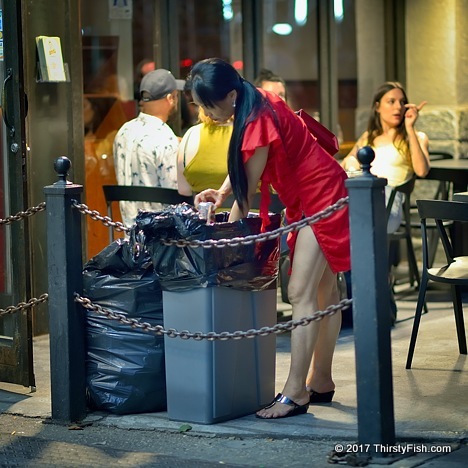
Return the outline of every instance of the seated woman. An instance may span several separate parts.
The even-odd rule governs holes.
[[[415,174],[420,177],[424,177],[428,174],[430,167],[428,148],[429,140],[425,133],[416,131],[415,126],[419,112],[427,102],[423,101],[419,106],[409,103],[405,90],[399,82],[386,82],[379,87],[373,98],[367,131],[362,134],[350,152],[343,160],[341,164],[346,171],[354,171],[360,168],[359,162],[356,157],[358,150],[364,146],[368,145],[372,147],[375,153],[375,158],[371,166],[371,172],[378,177],[386,178],[388,182],[386,193],[387,200],[393,187],[403,184],[412,178]],[[401,214],[402,194],[397,194],[393,206],[392,214],[389,220],[388,232],[394,232],[398,227],[401,221]]]
[[[356,157],[358,150],[364,146],[371,146],[375,154],[375,158],[371,165],[371,171],[374,175],[388,179],[385,195],[388,202],[392,188],[409,181],[415,174],[420,177],[424,177],[428,174],[430,167],[428,148],[429,140],[425,133],[416,131],[415,126],[419,113],[426,103],[425,101],[418,105],[409,103],[405,90],[399,82],[385,82],[379,88],[373,97],[367,131],[362,134],[353,148],[341,163],[345,170],[351,172],[360,169],[360,164]],[[395,197],[389,218],[387,228],[388,233],[396,232],[401,222],[402,216],[403,193],[398,192]],[[391,298],[390,307],[393,324],[396,319],[397,308],[392,293],[393,279],[390,272],[389,279],[391,290]],[[389,254],[389,270],[394,262],[392,258],[395,254],[392,248]]]

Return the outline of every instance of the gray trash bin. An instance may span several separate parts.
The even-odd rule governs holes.
[[[192,207],[183,204],[158,213],[140,212],[136,219],[136,229],[132,232],[148,249],[163,292],[163,313],[164,327],[195,332],[231,332],[273,326],[276,322],[276,286],[279,256],[279,238],[262,242],[206,249],[189,245],[182,247],[161,244],[162,239],[211,240],[239,237],[261,233],[263,220],[256,213],[235,222],[227,222],[229,213],[218,213],[214,224],[207,224]],[[236,418],[254,412],[271,401],[274,396],[276,341],[274,333],[265,337],[220,341],[197,340],[165,337],[166,386],[168,414],[170,419],[208,424]],[[274,230],[280,226],[282,216],[271,213],[265,230]]]
[[[173,420],[207,424],[215,423],[251,414],[271,402],[275,393],[275,370],[276,334],[237,340],[215,341],[174,338],[165,337],[166,382],[168,417]],[[213,331],[217,332],[253,329],[276,325],[277,295],[276,288],[262,291],[243,291],[220,287],[209,287],[179,292],[163,291],[164,328],[206,332]]]

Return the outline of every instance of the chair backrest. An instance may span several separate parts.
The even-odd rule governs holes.
[[[468,222],[468,203],[463,202],[440,200],[417,200],[416,202],[421,220],[430,218],[444,221],[448,220],[453,221]]]
[[[443,180],[440,180],[437,185],[437,188],[432,198],[434,199],[447,200],[450,198],[450,194],[452,190],[452,182]],[[444,160],[453,159],[453,154],[443,151],[429,151],[429,157],[430,161],[437,161]],[[427,179],[429,183],[434,182],[430,179]],[[424,178],[420,179],[424,181]]]
[[[104,185],[103,188],[104,194],[106,201],[108,216],[112,219],[112,202],[125,201],[155,202],[160,203],[174,205],[185,202],[193,205],[193,197],[179,194],[177,190],[168,188],[141,186],[105,185]],[[111,243],[114,239],[114,235],[113,228],[109,226],[109,239]]]
[[[454,255],[452,245],[446,229],[445,223],[448,221],[468,222],[468,203],[442,200],[416,200],[419,215],[421,220],[421,225],[423,245],[423,264],[428,265],[428,247],[427,224],[427,220],[434,220],[447,258],[448,263],[453,261]]]
[[[397,193],[403,193],[404,197],[403,206],[403,212],[404,218],[406,223],[410,223],[410,196],[414,189],[415,183],[415,179],[414,177],[402,184],[393,188],[386,207],[387,219],[389,218],[392,207]]]
[[[175,189],[157,187],[139,186],[107,185],[102,186],[107,204],[113,201],[134,201],[155,202],[167,204],[193,203],[193,197],[189,196],[183,196]]]

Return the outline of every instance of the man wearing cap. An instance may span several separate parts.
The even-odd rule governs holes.
[[[177,156],[179,144],[179,140],[170,127],[166,123],[170,116],[178,109],[178,90],[183,90],[184,80],[176,80],[170,71],[163,69],[157,69],[146,74],[143,78],[140,85],[140,113],[136,118],[126,123],[119,129],[114,141],[113,152],[117,181],[119,185],[151,186],[177,189]],[[120,207],[123,221],[125,225],[129,226],[133,224],[139,209],[151,211],[160,211],[166,207],[160,203],[120,201]]]

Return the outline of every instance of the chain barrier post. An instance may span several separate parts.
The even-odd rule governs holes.
[[[81,420],[86,415],[85,378],[85,316],[80,309],[80,305],[75,302],[74,293],[82,293],[82,256],[81,213],[72,207],[74,200],[80,201],[83,186],[67,181],[68,172],[71,166],[70,160],[65,157],[58,157],[54,163],[54,168],[58,175],[59,180],[52,185],[44,187],[46,199],[49,314],[51,386],[52,419],[73,422]]]
[[[369,447],[374,456],[382,456],[374,448],[379,445],[395,445],[395,431],[390,333],[391,323],[388,270],[387,220],[384,194],[386,179],[378,178],[370,174],[370,165],[375,156],[373,149],[367,146],[359,150],[358,156],[363,172],[362,176],[350,178],[346,181],[349,197],[350,226],[351,234],[351,265],[353,309],[353,325],[355,344],[357,395],[358,434],[359,443]]]

